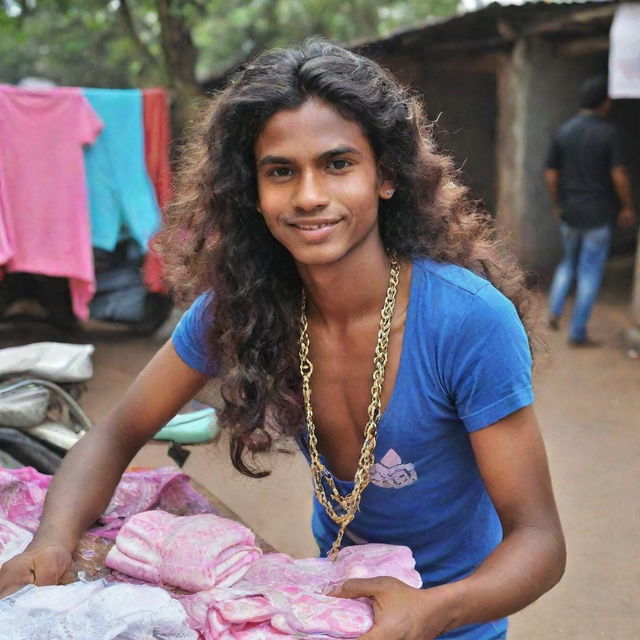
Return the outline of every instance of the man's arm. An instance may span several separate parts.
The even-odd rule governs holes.
[[[376,625],[358,640],[432,640],[447,631],[472,623],[482,623],[502,618],[524,608],[556,584],[562,576],[565,566],[565,543],[552,490],[545,450],[533,408],[526,407],[488,427],[472,433],[470,437],[480,472],[502,523],[504,534],[503,541],[470,576],[459,581],[424,590],[414,589],[393,578],[382,578],[347,581],[335,595],[346,597],[371,597]]]
[[[445,586],[449,591],[449,603],[452,619],[447,628],[453,628],[474,622],[483,622],[507,616],[527,606],[556,584],[562,576],[565,566],[565,548],[563,535],[553,494],[545,449],[533,409],[527,407],[486,428],[471,434],[470,438],[482,477],[502,523],[504,535],[503,541],[472,575],[465,579]]]
[[[124,470],[138,450],[194,396],[208,378],[188,366],[179,358],[170,340],[160,350],[140,374],[117,406],[107,417],[92,428],[67,454],[48,491],[45,506],[39,528],[25,552],[5,563],[0,571],[0,597],[16,590],[25,584],[33,582],[39,585],[55,584],[65,570],[80,536],[104,511]]]
[[[619,165],[611,168],[611,176],[616,193],[621,204],[621,210],[618,216],[618,224],[623,228],[630,228],[636,223],[636,214],[633,202],[630,180],[627,169],[624,165]]]
[[[547,156],[544,177],[546,186],[551,198],[553,206],[552,213],[554,217],[560,218],[560,194],[559,190],[560,174],[560,170],[562,167],[562,154],[557,135],[553,137]]]
[[[559,170],[551,168],[547,168],[544,173],[545,183],[548,191],[554,204],[559,205],[559,178],[560,174]]]
[[[560,202],[559,189],[560,173],[558,169],[550,168],[546,168],[544,174],[545,183],[553,204],[552,213],[554,217],[559,218],[559,212]]]

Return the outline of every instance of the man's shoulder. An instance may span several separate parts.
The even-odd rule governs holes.
[[[470,270],[455,264],[438,262],[427,259],[414,260],[414,275],[416,282],[412,288],[419,300],[419,307],[428,313],[432,310],[438,311],[435,316],[446,326],[453,329],[468,320],[483,326],[492,324],[504,318],[513,318],[515,311],[512,301],[508,298],[488,280]]]
[[[462,266],[446,262],[440,262],[427,258],[416,258],[413,263],[413,269],[420,283],[428,279],[430,286],[434,287],[443,293],[448,292],[454,295],[459,295],[463,297],[474,296],[484,288],[492,285],[484,278]]]
[[[558,129],[557,135],[561,137],[583,132],[586,131],[593,131],[605,136],[614,135],[617,131],[617,126],[604,118],[591,115],[577,114],[563,123]]]

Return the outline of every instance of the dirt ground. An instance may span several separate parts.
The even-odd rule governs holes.
[[[640,613],[637,606],[640,589],[639,473],[640,447],[640,359],[630,359],[622,347],[619,333],[632,325],[628,304],[631,284],[631,267],[628,259],[616,259],[609,264],[601,298],[590,323],[593,337],[603,341],[601,349],[575,350],[566,346],[566,329],[550,336],[548,361],[540,367],[535,377],[537,411],[548,450],[554,485],[568,543],[568,567],[564,579],[555,589],[512,619],[510,640],[629,640],[640,637]],[[310,532],[311,486],[305,463],[298,454],[275,456],[268,462],[274,473],[267,479],[253,481],[242,477],[231,469],[225,441],[194,447],[183,469],[213,492],[277,549],[299,557],[314,554],[317,550]],[[85,332],[76,334],[67,341],[95,343],[95,374],[81,402],[93,420],[99,420],[115,403],[162,342],[161,337],[141,338],[110,328],[90,325]],[[62,340],[60,335],[41,326],[0,328],[0,347],[42,340]],[[134,459],[134,464],[159,466],[172,463],[166,454],[167,444],[151,443]]]

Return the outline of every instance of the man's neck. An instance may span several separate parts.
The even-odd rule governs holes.
[[[602,118],[606,118],[607,114],[606,112],[598,108],[592,109],[584,108],[579,109],[579,115],[589,116],[593,116]]]
[[[369,251],[354,251],[338,262],[328,265],[299,265],[300,274],[303,281],[307,297],[308,317],[326,325],[340,325],[345,326],[354,319],[370,313],[379,314],[388,287],[390,271],[390,261],[381,244]]]

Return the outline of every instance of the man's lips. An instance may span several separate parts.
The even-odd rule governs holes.
[[[308,219],[297,221],[289,222],[290,225],[304,231],[312,231],[331,226],[335,226],[341,219],[324,219]]]
[[[288,223],[298,236],[307,242],[322,242],[329,236],[342,220],[342,218],[316,218],[312,219],[308,219],[292,221]]]

